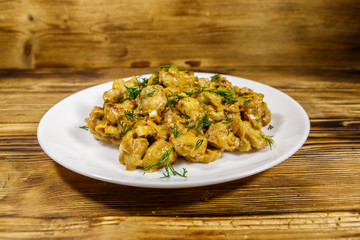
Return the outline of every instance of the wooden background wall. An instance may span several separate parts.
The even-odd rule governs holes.
[[[84,68],[145,67],[154,67],[171,62],[180,66],[198,66],[205,67],[226,66],[326,66],[355,67],[360,65],[360,0],[319,0],[313,1],[301,0],[265,0],[261,1],[241,0],[124,0],[120,1],[100,0],[10,0],[0,0],[0,68],[28,69],[61,67]]]

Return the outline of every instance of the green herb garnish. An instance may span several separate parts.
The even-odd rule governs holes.
[[[194,95],[196,97],[198,96],[196,95],[200,92],[205,91],[205,89],[208,87],[204,86],[199,86],[194,90],[196,91],[193,91],[185,92],[187,96],[188,95],[190,97],[192,97]]]
[[[174,112],[172,108],[172,105],[177,102],[176,101],[175,99],[169,99],[166,93],[165,92],[165,96],[167,100],[167,103],[171,111]]]
[[[248,99],[246,99],[245,101],[244,99],[243,106],[244,106],[250,103],[252,101]]]
[[[185,126],[185,128],[191,128],[196,126],[196,124],[193,125]]]
[[[259,133],[263,139],[264,139],[268,142],[270,149],[271,150],[272,150],[272,146],[273,142],[274,142],[272,138],[264,136],[260,131]]]
[[[185,110],[184,111],[184,115],[185,119],[190,119],[190,118],[187,114]]]
[[[139,95],[142,90],[143,89],[139,89],[135,87],[129,87],[125,86],[126,88],[126,94],[128,99],[133,99],[135,100],[138,95]]]
[[[202,128],[204,127],[208,127],[212,124],[211,123],[207,114],[208,113],[206,113],[202,120],[199,121],[198,124],[195,129],[197,133],[196,135],[199,136],[197,135],[201,134],[201,132],[199,128],[202,127]]]
[[[159,77],[156,77],[151,80],[154,82],[159,82]]]
[[[131,130],[131,126],[129,126],[123,122],[119,120],[119,124],[122,128],[124,132],[122,136],[126,136],[125,135],[129,130]]]
[[[135,100],[137,96],[141,93],[142,89],[141,88],[139,89],[135,87],[129,87],[125,86],[126,90],[126,98],[123,99],[118,102],[121,103],[122,103],[127,100]]]
[[[160,66],[160,69],[163,69],[167,70],[173,66],[173,64],[169,64],[171,65],[166,65]]]
[[[199,139],[196,143],[195,150],[196,150],[202,145],[203,141],[203,139]]]
[[[218,74],[213,75],[215,76],[211,76],[211,82],[215,82],[219,81],[220,77],[220,75]]]
[[[124,116],[128,118],[128,119],[132,121],[136,121],[136,119],[141,119],[137,117],[134,113],[134,111],[131,111],[125,110],[125,114],[121,116]]]
[[[148,84],[148,79],[146,78],[140,78],[140,77],[139,75],[136,79],[136,82],[135,83],[141,88],[145,88]],[[139,77],[141,80],[142,81],[139,81]]]
[[[211,92],[219,95],[223,97],[222,102],[223,103],[234,104],[232,103],[238,102],[237,97],[237,96],[234,90],[230,91],[228,88],[228,90],[210,89],[209,88],[208,92]]]
[[[176,128],[174,123],[174,125],[172,128],[171,126],[170,133],[174,134],[175,138],[179,137],[179,136],[183,134],[181,132],[179,135],[179,132]]]
[[[151,92],[145,93],[143,96],[143,98],[150,97],[152,97],[154,93],[157,89],[155,89]]]
[[[79,128],[80,128],[87,131],[89,130],[88,125],[82,125],[84,126],[79,126]]]
[[[170,175],[169,168],[170,170],[174,176],[179,175],[177,176],[186,177],[187,170],[184,167],[183,169],[183,173],[181,174],[175,170],[171,164],[169,162],[171,152],[172,154],[173,147],[170,148],[170,149],[165,152],[162,156],[160,160],[157,164],[150,165],[144,168],[145,171],[147,171],[154,167],[159,167],[163,165],[166,162],[165,170],[167,174],[163,173],[164,176],[161,178],[170,178]]]
[[[171,99],[169,98],[168,97],[166,93],[165,94],[167,101],[168,105],[172,112],[174,112],[172,108],[173,103],[174,104],[180,99],[184,98],[184,97],[179,95],[179,94],[171,92],[172,91],[168,91],[170,92],[172,97]]]
[[[198,126],[201,127],[208,127],[212,124],[211,123],[207,114],[207,112],[201,121],[200,120]]]
[[[232,120],[230,120],[225,112],[224,111],[225,118],[226,116],[226,121],[223,123],[230,123],[234,121]]]
[[[273,126],[270,124],[269,123],[268,130],[270,130],[274,128],[274,126]]]

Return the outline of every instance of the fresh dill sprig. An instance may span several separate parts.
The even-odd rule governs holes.
[[[179,94],[171,92],[172,91],[168,91],[171,93],[172,98],[169,98],[165,92],[165,94],[167,101],[168,105],[172,112],[174,112],[172,108],[173,103],[174,104],[180,99],[184,98],[184,97],[179,95]]]
[[[248,99],[246,99],[245,101],[244,99],[243,106],[247,105],[252,101]]]
[[[142,78],[141,79],[139,75],[137,78],[136,76],[136,80],[135,82],[139,87],[140,88],[145,88],[148,84],[148,78]],[[141,80],[140,82],[139,77]]]
[[[131,126],[129,126],[123,122],[119,120],[119,124],[122,128],[124,132],[122,136],[125,136],[128,131],[131,130]]]
[[[183,134],[181,132],[179,135],[179,132],[176,128],[175,123],[173,127],[171,127],[170,132],[170,133],[174,134],[175,138],[179,137],[179,136]]]
[[[201,127],[208,127],[212,124],[211,123],[207,114],[207,112],[201,121],[200,120],[198,126]]]
[[[126,94],[128,99],[132,99],[135,100],[138,95],[139,95],[142,90],[143,89],[139,89],[135,87],[129,87],[125,86],[126,88]]]
[[[135,100],[137,96],[141,93],[142,89],[142,88],[130,87],[125,86],[126,90],[126,98],[123,99],[118,102],[121,103],[122,103],[126,101],[127,100]]]
[[[79,126],[79,128],[80,128],[87,131],[89,130],[88,125],[82,125],[84,126]]]
[[[185,126],[185,128],[191,128],[196,126],[196,124],[192,125]]]
[[[273,142],[274,142],[272,138],[265,136],[260,132],[259,133],[263,139],[264,139],[268,142],[270,149],[271,150],[272,150],[272,146]]]
[[[256,122],[261,122],[262,120],[262,118],[258,118],[257,120],[256,118]]]
[[[185,119],[190,119],[190,118],[187,114],[184,108],[184,115]]]
[[[136,121],[136,119],[141,119],[139,118],[135,115],[134,111],[125,110],[125,114],[121,116],[127,117],[127,118],[132,121]]]
[[[203,139],[199,139],[196,143],[195,150],[197,150],[202,144],[204,140]]]
[[[187,177],[186,175],[187,171],[184,167],[183,169],[183,173],[181,174],[175,170],[171,164],[169,163],[170,157],[171,152],[172,154],[173,147],[172,147],[166,151],[162,156],[160,160],[157,164],[153,164],[148,166],[143,169],[146,171],[147,171],[154,167],[159,167],[163,165],[166,161],[165,169],[166,173],[167,174],[163,173],[164,176],[161,178],[170,178],[170,170],[175,177],[177,175],[185,178]]]
[[[274,128],[274,125],[273,127],[270,123],[267,129],[270,130]]]
[[[112,102],[106,102],[108,103],[104,103],[104,105],[110,105],[114,103]]]
[[[231,104],[238,102],[237,98],[236,100],[236,95],[234,91],[234,94],[227,95],[227,96],[222,99],[223,104],[224,103]]]
[[[191,91],[187,92],[184,93],[188,96],[191,97],[196,94],[194,93],[196,92]]]
[[[218,82],[220,78],[220,75],[218,74],[213,75],[215,76],[211,76],[211,82]]]
[[[143,98],[150,97],[152,97],[155,92],[157,89],[155,88],[152,92],[148,92],[143,95]]]
[[[174,93],[169,90],[171,94],[175,100],[183,99],[184,97],[179,95],[178,93]]]
[[[208,92],[211,92],[219,95],[223,97],[222,102],[223,103],[234,104],[232,103],[238,102],[237,97],[237,96],[234,90],[230,91],[229,89],[225,90],[213,89],[209,89]]]
[[[159,77],[157,75],[156,77],[152,79],[152,81],[158,83],[159,81]]]
[[[186,95],[190,97],[194,96],[197,97],[197,95],[199,92],[206,91],[204,90],[208,87],[204,86],[199,86],[193,91],[185,92]]]
[[[170,65],[166,65],[160,66],[160,69],[164,69],[167,70],[173,66],[173,64],[168,64]]]
[[[204,117],[198,122],[198,124],[195,129],[196,131],[196,133],[197,137],[200,133],[201,135],[200,127],[205,128],[203,127],[208,127],[212,124],[211,123],[207,114],[207,112]]]
[[[223,123],[230,123],[234,121],[232,120],[230,120],[227,115],[225,111],[224,114],[226,118],[226,121]]]
[[[177,102],[176,101],[175,99],[169,99],[166,93],[165,94],[165,98],[166,96],[168,106],[172,112],[174,112],[172,108],[172,105]]]

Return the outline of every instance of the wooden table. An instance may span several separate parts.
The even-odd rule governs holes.
[[[311,131],[308,139],[300,150],[284,162],[266,171],[251,177],[217,185],[185,189],[150,189],[131,187],[102,182],[75,173],[59,165],[47,156],[39,146],[36,133],[38,124],[44,113],[58,101],[82,89],[118,78],[153,72],[155,68],[129,68],[94,70],[49,69],[29,70],[0,70],[0,160],[0,239],[116,239],[315,239],[339,238],[360,239],[360,70],[355,68],[287,67],[240,67],[236,68],[194,67],[194,71],[217,72],[252,79],[274,87],[288,94],[302,105],[311,119]]]

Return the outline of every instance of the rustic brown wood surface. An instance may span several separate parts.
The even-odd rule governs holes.
[[[238,0],[134,0],[115,1],[97,0],[90,1],[71,0],[0,1],[0,239],[336,239],[360,239],[360,5],[358,0],[329,0],[307,1],[284,0],[262,1]],[[98,181],[75,173],[59,165],[47,156],[38,144],[36,132],[40,118],[57,102],[82,89],[119,78],[153,72],[158,66],[170,63],[197,71],[223,73],[255,80],[274,87],[290,95],[304,107],[311,120],[311,130],[309,138],[300,150],[284,162],[266,171],[251,177],[217,185],[187,189],[150,189],[130,187]]]
[[[170,62],[179,65],[188,64],[194,66],[274,66],[292,65],[322,66],[327,65],[360,66],[360,23],[359,19],[360,9],[358,0],[344,0],[340,1],[328,0],[307,1],[289,0],[258,1],[242,0],[127,0],[118,1],[98,0],[87,1],[75,0],[25,0],[23,1],[0,1],[0,68],[12,68],[29,69],[43,67],[74,67],[99,68],[140,66],[145,67],[154,67]]]
[[[360,239],[360,92],[360,69],[319,68],[315,67],[269,67],[217,68],[193,68],[198,71],[224,73],[256,80],[279,89],[296,99],[306,110],[311,120],[311,133],[305,144],[298,152],[281,164],[254,176],[224,184],[186,189],[149,189],[130,187],[98,181],[75,173],[57,164],[44,153],[38,143],[36,133],[38,123],[45,112],[61,99],[87,87],[122,77],[153,72],[155,68],[130,68],[93,70],[64,69],[0,70],[0,161],[0,239],[9,239],[152,239],[326,239],[341,238]]]

